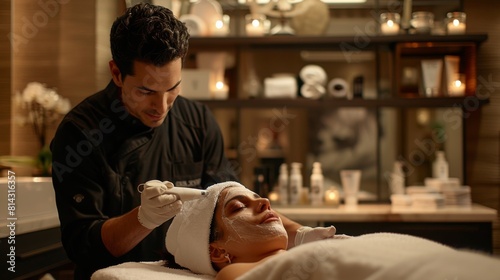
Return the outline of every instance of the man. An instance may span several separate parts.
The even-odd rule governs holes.
[[[168,9],[148,4],[139,4],[130,8],[115,21],[111,29],[111,45],[112,59],[109,64],[112,80],[105,89],[87,98],[68,113],[60,125],[51,144],[53,159],[52,175],[61,227],[63,245],[68,255],[76,264],[75,279],[89,279],[94,270],[127,261],[151,261],[161,259],[166,231],[172,218],[180,211],[182,204],[174,195],[163,194],[163,189],[159,186],[147,188],[139,194],[138,185],[153,179],[172,181],[177,187],[206,188],[214,183],[236,179],[235,175],[224,155],[223,142],[219,128],[213,116],[205,106],[178,96],[181,90],[181,72],[183,60],[188,50],[189,34],[184,24],[176,19]],[[300,242],[332,236],[335,232],[330,229],[319,229],[302,228],[296,223],[284,218],[289,235]]]

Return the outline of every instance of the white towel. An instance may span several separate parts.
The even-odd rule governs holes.
[[[181,280],[189,280],[200,279],[213,280],[214,277],[206,275],[201,275],[195,274],[187,270],[168,268],[163,265],[165,261],[160,261],[156,262],[128,262],[98,270],[92,275],[91,280],[138,280],[142,279],[155,280],[166,280],[170,279]]]
[[[212,267],[209,251],[209,239],[211,222],[220,192],[227,187],[233,187],[246,188],[239,183],[230,181],[213,185],[207,188],[208,195],[204,198],[184,202],[181,212],[175,216],[167,232],[166,239],[166,248],[175,258],[175,262],[183,267],[187,268],[196,273],[211,275],[216,275],[217,272]]]

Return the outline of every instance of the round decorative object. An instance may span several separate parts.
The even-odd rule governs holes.
[[[184,14],[178,19],[185,24],[187,28],[190,35],[194,37],[201,36],[206,36],[207,34],[207,27],[205,23],[202,19],[195,15],[191,14]]]
[[[297,10],[304,8],[304,12],[295,16],[291,18],[291,25],[294,30],[296,35],[322,35],[325,31],[329,23],[330,19],[330,15],[328,5],[320,0],[305,0],[295,5]]]
[[[347,82],[343,79],[339,78],[333,78],[328,84],[328,93],[333,97],[339,98],[343,98],[348,97],[349,86]]]
[[[198,0],[191,5],[190,14],[198,16],[202,20],[203,20],[207,28],[208,35],[212,35],[218,20],[222,20],[223,12],[220,3],[214,0]]]
[[[321,97],[325,94],[326,90],[324,86],[320,85],[303,84],[301,87],[300,92],[303,97],[313,99],[317,99]]]
[[[326,85],[327,77],[327,75],[324,69],[320,66],[311,64],[312,65],[307,65],[302,68],[298,76],[302,79],[305,84],[314,85]]]

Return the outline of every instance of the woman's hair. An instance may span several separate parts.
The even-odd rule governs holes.
[[[111,29],[110,41],[112,57],[119,69],[123,79],[127,75],[133,75],[133,63],[135,60],[158,66],[162,66],[178,58],[184,60],[188,50],[189,33],[185,25],[175,17],[171,11],[166,8],[145,3],[141,3],[131,7],[121,16],[116,19]]]

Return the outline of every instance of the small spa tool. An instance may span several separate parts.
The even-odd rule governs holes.
[[[175,187],[173,183],[166,181],[162,182],[158,180],[150,180],[145,183],[138,186],[138,190],[141,194],[144,188],[158,186],[162,187],[163,194],[173,194],[177,196],[182,202],[186,201],[198,199],[206,197],[209,193],[205,190],[195,189],[191,188]]]

